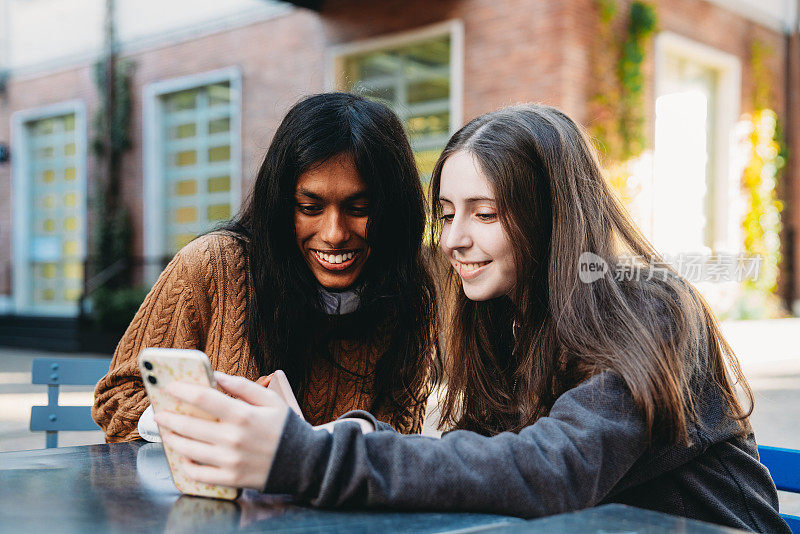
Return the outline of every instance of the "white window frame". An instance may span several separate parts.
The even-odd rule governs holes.
[[[88,240],[87,223],[87,205],[88,191],[87,168],[88,124],[86,118],[86,104],[80,100],[70,100],[41,107],[17,111],[11,116],[13,154],[11,172],[11,203],[13,207],[12,230],[12,291],[13,305],[10,311],[19,315],[51,316],[58,317],[75,317],[79,314],[78,304],[42,307],[34,305],[28,297],[30,280],[30,271],[28,266],[30,247],[30,234],[28,223],[30,215],[28,203],[31,191],[29,176],[30,166],[28,145],[29,141],[27,125],[32,122],[52,117],[75,114],[75,131],[78,138],[76,153],[78,164],[75,176],[83,182],[83,201],[79,208],[79,215],[82,219],[84,242],[83,259],[84,263],[87,253]]]
[[[449,35],[450,39],[450,111],[449,134],[451,135],[462,126],[463,116],[464,66],[464,26],[462,20],[450,20],[409,31],[332,46],[326,52],[324,80],[324,86],[327,91],[341,90],[337,85],[337,74],[340,61],[346,56],[400,47],[421,41]]]
[[[712,244],[714,251],[738,252],[742,248],[738,220],[734,220],[737,214],[730,208],[737,203],[740,177],[730,163],[733,152],[733,132],[740,117],[742,73],[741,61],[738,57],[671,32],[660,32],[655,39],[655,61],[654,92],[652,114],[655,118],[655,103],[657,98],[664,93],[667,81],[665,77],[666,58],[669,54],[685,57],[704,66],[714,69],[719,74],[714,113],[715,147],[709,147],[715,172],[712,204],[714,209],[712,225]]]
[[[233,66],[217,70],[151,83],[143,87],[143,168],[144,172],[143,185],[142,234],[144,238],[144,255],[147,262],[145,268],[145,280],[151,283],[155,282],[161,269],[154,261],[167,255],[163,232],[166,223],[164,217],[165,211],[163,190],[164,184],[163,166],[161,165],[160,124],[163,105],[162,96],[168,94],[228,81],[231,91],[231,107],[233,111],[231,118],[231,210],[234,214],[240,209],[241,195],[242,143],[241,139],[242,117],[242,74],[238,67]]]

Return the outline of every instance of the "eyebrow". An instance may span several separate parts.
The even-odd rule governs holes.
[[[343,202],[351,202],[357,200],[364,200],[368,199],[368,193],[365,191],[359,191],[345,198]],[[295,194],[300,195],[316,200],[321,201],[324,199],[321,196],[311,191],[304,188],[300,188]]]
[[[484,201],[495,202],[494,198],[483,196],[477,197],[470,197],[464,200],[466,203],[470,203]],[[439,199],[441,201],[447,202],[452,204],[453,202],[446,197],[440,196]]]

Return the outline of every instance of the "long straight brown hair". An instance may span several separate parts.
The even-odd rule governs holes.
[[[490,436],[503,431],[518,431],[547,414],[558,396],[587,378],[607,370],[621,375],[646,422],[649,438],[690,443],[689,421],[697,421],[699,405],[710,400],[703,391],[711,383],[718,392],[711,395],[746,433],[754,399],[734,354],[722,335],[714,315],[698,291],[668,266],[639,230],[602,175],[595,151],[582,129],[556,108],[531,104],[507,108],[475,118],[450,138],[432,174],[432,245],[438,249],[442,210],[438,200],[443,164],[455,151],[471,152],[493,188],[500,222],[513,244],[517,279],[512,295],[482,302],[467,300],[456,272],[443,262],[447,344],[443,362],[446,391],[442,404],[441,427],[473,430]],[[592,253],[595,261],[611,266],[604,276],[590,283],[582,282],[579,271],[583,253]],[[609,271],[625,260],[633,268],[632,276],[618,277]],[[745,391],[749,405],[746,409],[737,401],[736,383]]]
[[[424,257],[425,211],[424,195],[410,145],[398,118],[387,106],[350,93],[325,93],[306,97],[291,108],[279,126],[265,156],[248,199],[241,212],[221,228],[235,234],[245,250],[252,287],[247,304],[246,316],[250,353],[263,375],[282,368],[299,398],[303,396],[316,358],[330,356],[320,352],[320,336],[329,318],[322,317],[319,285],[298,250],[293,217],[297,179],[310,168],[343,154],[350,157],[369,190],[370,213],[366,230],[371,252],[360,279],[360,335],[367,339],[386,329],[386,345],[374,368],[374,399],[371,410],[409,408],[426,401],[417,394],[424,389],[431,366],[436,308],[435,287]]]

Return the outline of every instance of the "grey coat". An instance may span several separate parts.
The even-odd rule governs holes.
[[[484,512],[532,518],[616,502],[738,528],[766,532],[791,532],[778,513],[777,492],[766,468],[759,462],[754,436],[739,437],[737,424],[723,415],[719,398],[713,394],[699,395],[701,422],[690,429],[693,446],[647,444],[645,426],[621,377],[606,371],[559,396],[548,415],[516,434],[508,431],[488,438],[469,431],[452,431],[440,438],[401,435],[363,411],[344,415],[371,418],[379,431],[364,435],[356,424],[338,424],[332,435],[324,430],[316,431],[290,411],[266,485],[266,492],[288,494],[317,506],[387,507],[397,509]]]

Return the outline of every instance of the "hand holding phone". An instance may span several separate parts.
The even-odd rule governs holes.
[[[214,416],[215,420],[207,420],[166,411],[156,414],[155,419],[162,433],[164,444],[192,461],[184,465],[185,474],[193,480],[239,488],[263,489],[267,479],[279,445],[284,425],[290,408],[275,392],[245,378],[216,371],[214,375],[220,391],[193,384],[174,382],[164,388],[170,396]]]
[[[199,350],[163,348],[146,348],[139,354],[138,362],[144,385],[155,414],[167,411],[208,420],[216,420],[204,411],[174,398],[162,389],[172,382],[183,382],[212,388],[216,387],[210,363],[207,356]],[[184,473],[184,467],[190,460],[176,453],[165,444],[164,449],[175,486],[184,494],[232,500],[238,497],[240,490],[236,488],[200,483],[190,479]]]

